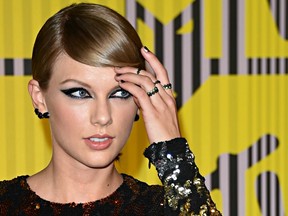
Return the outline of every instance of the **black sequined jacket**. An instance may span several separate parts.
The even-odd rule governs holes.
[[[154,143],[145,150],[144,155],[149,159],[149,163],[155,164],[159,177],[164,186],[154,185],[149,185],[123,173],[123,182],[117,190],[106,198],[92,202],[86,203],[55,203],[42,199],[34,192],[30,188],[26,180],[29,176],[20,176],[11,180],[0,182],[0,215],[19,216],[40,216],[57,215],[82,216],[86,215],[105,216],[115,216],[123,215],[134,216],[149,215],[153,216],[164,215],[221,215],[211,198],[210,194],[205,185],[204,179],[200,174],[197,167],[194,162],[194,156],[184,138],[177,138],[166,142]]]

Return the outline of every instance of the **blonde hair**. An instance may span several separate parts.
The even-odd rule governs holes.
[[[143,46],[137,33],[131,24],[122,16],[113,10],[105,6],[91,3],[81,3],[79,4],[73,4],[64,8],[48,19],[41,29],[38,34],[33,48],[32,61],[32,70],[33,78],[39,82],[40,87],[44,90],[48,88],[49,82],[52,72],[54,64],[60,54],[65,53],[75,60],[88,65],[97,67],[124,66],[129,66],[145,68],[145,62],[140,52],[140,48]]]

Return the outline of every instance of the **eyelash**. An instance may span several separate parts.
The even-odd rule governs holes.
[[[63,93],[69,97],[77,99],[83,99],[92,98],[88,91],[86,89],[82,88],[71,88],[69,89],[65,89],[61,90]],[[129,98],[132,95],[127,91],[126,90],[119,88],[121,89],[117,89],[114,91],[112,93],[109,97],[110,98],[115,98],[124,99],[124,100]],[[126,94],[123,96],[115,96],[116,92],[117,93],[120,92]],[[80,91],[86,95],[83,96],[79,95]],[[78,92],[78,96],[74,95],[77,91]]]
[[[77,99],[82,99],[91,98],[91,96],[86,89],[82,88],[71,88],[69,89],[65,89],[61,90],[63,93],[69,97]],[[81,96],[79,93],[82,91],[85,95],[86,96]],[[76,93],[77,91],[79,96],[73,95],[74,94]]]
[[[127,91],[121,88],[118,88],[120,89],[116,89],[115,92],[114,90],[110,96],[110,98],[114,98],[125,99],[123,100],[130,98],[132,95]],[[118,92],[120,92],[125,94],[125,96],[112,96]]]

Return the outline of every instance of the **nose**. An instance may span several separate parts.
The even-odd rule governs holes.
[[[92,109],[91,116],[91,122],[93,125],[97,125],[104,126],[109,125],[112,123],[111,108],[111,107],[108,100],[103,99],[98,99],[93,105],[91,109]]]

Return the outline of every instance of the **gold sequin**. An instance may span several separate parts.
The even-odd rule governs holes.
[[[35,206],[35,209],[40,209],[40,204],[38,202]]]

